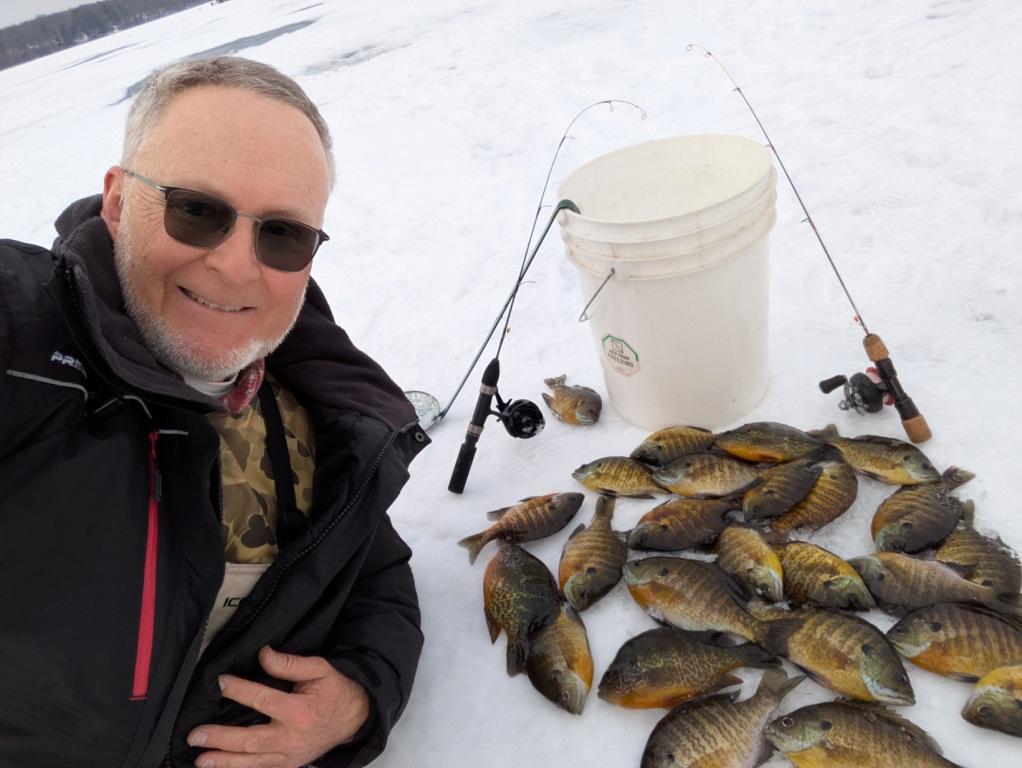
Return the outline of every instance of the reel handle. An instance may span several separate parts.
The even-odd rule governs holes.
[[[876,334],[868,334],[862,339],[867,356],[875,365],[878,373],[888,391],[894,398],[894,404],[901,417],[903,427],[910,440],[914,443],[922,443],[932,438],[932,433],[925,419],[901,385],[885,344]]]

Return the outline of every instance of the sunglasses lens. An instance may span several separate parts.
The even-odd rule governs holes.
[[[230,206],[214,197],[188,190],[172,190],[167,194],[164,220],[166,232],[173,238],[186,244],[201,247],[213,247],[225,239],[234,223],[236,216],[235,212]]]
[[[304,224],[287,220],[276,219],[263,221],[259,227],[256,245],[257,256],[262,263],[272,268],[283,271],[299,271],[305,268],[312,259],[320,243],[320,236],[318,231]]]

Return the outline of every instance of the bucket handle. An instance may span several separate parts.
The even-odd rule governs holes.
[[[614,275],[616,270],[612,267],[610,272],[584,307],[578,318],[578,323],[587,322],[591,319],[592,315],[587,315],[587,311],[599,294]]]

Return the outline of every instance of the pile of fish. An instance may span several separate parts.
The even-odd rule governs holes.
[[[998,539],[976,531],[974,505],[952,494],[974,475],[954,466],[941,473],[916,446],[883,436],[841,437],[832,426],[813,433],[763,421],[718,434],[688,426],[654,432],[628,456],[606,456],[578,467],[572,477],[600,495],[591,525],[578,525],[565,544],[555,579],[545,565],[518,545],[565,529],[583,504],[582,493],[553,493],[528,499],[498,512],[495,525],[461,541],[473,562],[488,541],[503,541],[484,575],[484,609],[492,641],[506,633],[508,675],[526,672],[535,688],[564,710],[581,715],[594,677],[594,666],[581,614],[623,581],[633,600],[661,625],[629,640],[619,650],[599,681],[598,697],[622,707],[671,709],[650,735],[640,766],[753,766],[778,749],[796,766],[952,766],[931,738],[887,707],[914,704],[915,697],[904,660],[935,673],[976,684],[961,713],[969,723],[1022,737],[1022,572],[1017,555]],[[878,506],[870,528],[876,551],[848,560],[802,539],[844,515],[858,496],[858,474],[899,487]],[[843,698],[772,718],[783,697],[805,678],[788,676],[779,668],[782,659]],[[649,498],[672,495],[646,512],[629,531],[612,529],[616,497]],[[731,672],[741,667],[766,668],[757,693],[742,702],[724,689],[743,682]],[[886,634],[856,613],[878,609],[900,618]],[[546,382],[564,401],[570,400],[563,378]],[[697,557],[678,557],[680,550],[697,550]],[[629,549],[650,554],[629,560]],[[579,413],[573,399],[565,412]]]

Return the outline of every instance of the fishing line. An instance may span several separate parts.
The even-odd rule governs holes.
[[[567,141],[574,138],[569,134],[573,126],[587,111],[606,103],[613,113],[615,104],[620,104],[639,110],[641,120],[645,120],[647,115],[646,110],[631,102],[621,99],[608,99],[592,103],[577,113],[568,124],[561,137],[553,156],[543,185],[516,281],[512,290],[460,383],[446,406],[440,412],[437,420],[444,418],[454,403],[477,364],[490,341],[501,319],[505,320],[495,357],[499,357],[505,337],[507,336],[511,314],[517,293],[532,262],[529,255],[535,237],[536,229],[552,174],[562,148]],[[544,237],[549,228],[549,224],[543,234]]]
[[[861,326],[866,335],[870,334],[862,315],[855,303],[808,210],[804,202],[773,143],[753,107],[736,81],[724,64],[707,49],[697,44],[690,43],[685,50],[692,51],[695,47],[704,52],[705,57],[711,58],[722,70],[734,86],[734,90],[739,94],[748,108],[767,141],[768,146],[774,154],[806,217],[805,221],[809,223],[847,298],[855,313],[855,322]]]

